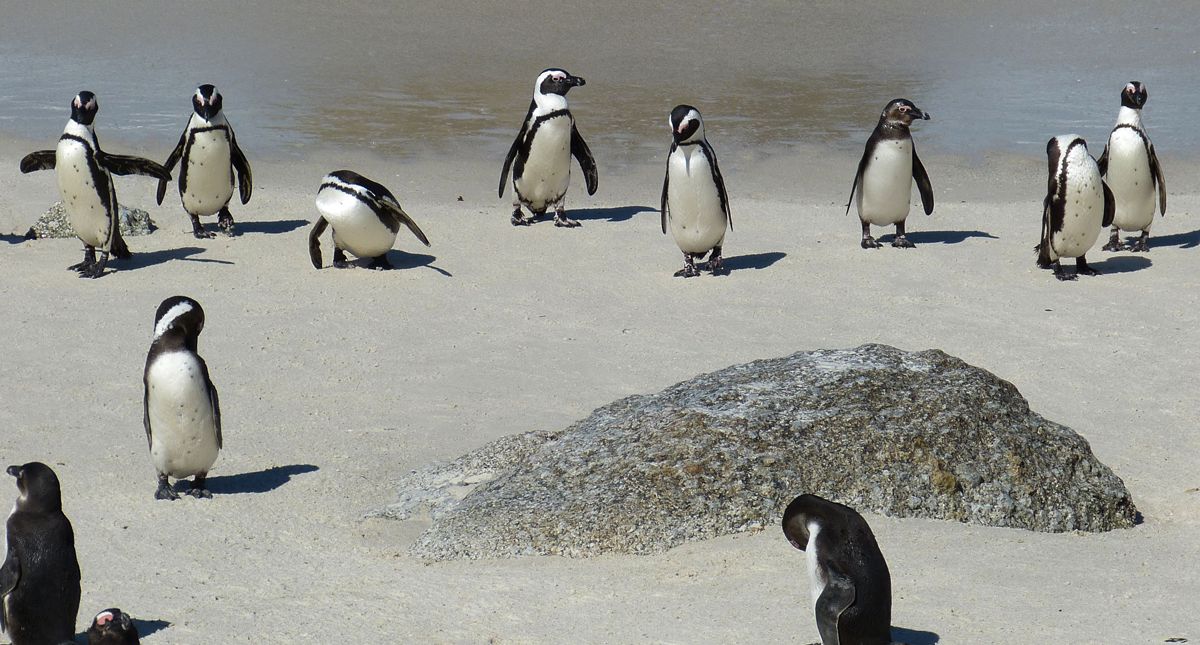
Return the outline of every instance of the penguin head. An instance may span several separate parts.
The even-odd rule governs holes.
[[[545,69],[538,77],[535,86],[535,96],[558,95],[564,97],[571,88],[585,85],[585,80],[580,77],[573,76],[564,70],[556,68]]]
[[[155,341],[164,336],[177,334],[190,341],[189,346],[194,350],[195,340],[203,329],[204,323],[204,313],[199,303],[187,296],[174,296],[163,300],[156,312],[154,337]]]
[[[81,91],[74,98],[71,104],[71,119],[85,126],[91,126],[98,111],[98,104],[94,93],[87,91]]]
[[[697,109],[689,105],[677,105],[672,111],[669,120],[673,139],[678,144],[700,141],[705,138],[703,123],[700,113]]]
[[[59,481],[53,470],[42,462],[31,462],[20,466],[14,465],[7,468],[7,473],[16,478],[19,495],[16,502],[16,509],[20,511],[41,512],[61,511],[61,493]]]
[[[89,643],[135,644],[140,642],[138,633],[130,616],[117,608],[110,608],[102,611],[96,615],[87,631]]]
[[[206,121],[210,121],[220,113],[222,108],[222,96],[212,84],[203,84],[198,87],[192,98],[194,112]]]
[[[929,114],[923,112],[908,99],[898,98],[889,102],[881,113],[880,121],[889,125],[908,127],[914,120],[923,119],[927,120],[931,118]]]
[[[1122,106],[1134,109],[1141,109],[1145,104],[1148,98],[1148,93],[1144,84],[1139,81],[1131,81],[1123,88],[1121,96],[1121,102]]]
[[[813,495],[805,494],[797,497],[789,504],[784,513],[782,520],[782,529],[790,544],[801,551],[807,550],[809,538],[809,530],[808,525],[814,518],[812,514],[814,503],[821,499]]]

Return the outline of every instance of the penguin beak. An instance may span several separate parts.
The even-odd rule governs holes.
[[[585,79],[576,76],[568,75],[565,81],[568,85],[575,87],[582,86],[586,84]]]
[[[12,465],[14,466],[9,466],[6,470],[7,474],[14,477],[19,477],[21,471],[21,467],[16,465]]]
[[[929,120],[931,119],[931,115],[918,109],[913,112],[914,119],[918,119]]]

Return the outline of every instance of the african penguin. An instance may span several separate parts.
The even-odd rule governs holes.
[[[823,645],[885,645],[890,643],[891,583],[888,567],[870,528],[861,515],[851,508],[813,495],[805,494],[797,497],[789,504],[783,516],[782,527],[786,537],[795,548],[805,551],[817,626]]]
[[[110,608],[102,611],[96,615],[87,631],[88,645],[140,645],[139,634],[130,616],[117,608]]]
[[[531,224],[551,206],[555,209],[555,225],[561,227],[578,227],[580,223],[565,216],[564,201],[570,178],[570,159],[572,155],[577,159],[584,174],[589,196],[595,194],[598,180],[596,166],[590,150],[579,133],[568,107],[566,95],[570,88],[586,84],[583,78],[573,76],[563,70],[551,68],[541,72],[534,85],[533,97],[523,124],[506,157],[501,174],[498,193],[502,198],[511,166],[515,195],[511,222],[514,226]],[[522,204],[533,214],[528,220],[522,217]]]
[[[1078,274],[1096,275],[1100,272],[1088,266],[1084,256],[1093,246],[1103,229],[1113,223],[1115,204],[1112,192],[1102,179],[1097,163],[1089,154],[1084,140],[1077,135],[1062,135],[1049,139],[1047,146],[1049,176],[1047,193],[1043,205],[1041,241],[1035,248],[1039,268],[1053,268],[1055,276],[1060,280],[1074,280]],[[1062,257],[1076,257],[1076,274],[1066,274],[1059,262]]]
[[[320,269],[323,263],[319,238],[327,226],[331,226],[334,246],[333,267],[344,268],[349,266],[344,251],[348,251],[360,258],[371,258],[370,269],[393,269],[386,255],[394,244],[399,228],[403,224],[426,246],[430,246],[427,237],[399,204],[397,200],[387,188],[353,171],[339,170],[330,173],[323,178],[316,199],[317,210],[321,213],[310,232],[309,243],[310,258],[315,268]]]
[[[70,118],[55,150],[36,151],[25,156],[20,162],[20,170],[25,173],[55,168],[62,201],[74,232],[86,246],[83,262],[67,267],[86,277],[97,278],[103,274],[110,253],[121,259],[132,257],[121,235],[118,224],[118,205],[111,173],[119,175],[138,174],[169,181],[170,173],[156,162],[136,157],[109,154],[100,149],[93,125],[99,107],[93,92],[81,91],[72,101]],[[98,247],[101,253],[97,262],[95,251]]]
[[[13,645],[42,645],[73,641],[81,591],[80,575],[71,523],[62,510],[60,482],[53,470],[41,462],[31,462],[23,465],[7,467],[8,474],[16,478],[19,494],[12,512],[7,519],[7,550],[0,574],[0,629],[7,634]]]
[[[869,234],[871,224],[879,226],[896,225],[896,234],[891,246],[899,248],[914,248],[914,244],[905,237],[905,221],[909,213],[913,179],[917,183],[925,214],[930,215],[934,208],[933,190],[928,175],[916,152],[909,127],[915,119],[930,119],[930,115],[921,111],[910,100],[899,98],[891,101],[886,105],[873,132],[867,142],[856,172],[846,212],[848,213],[851,202],[856,205],[862,228],[861,248],[878,248],[882,245]]]
[[[1120,231],[1141,231],[1141,237],[1128,248],[1133,252],[1149,252],[1148,240],[1155,207],[1155,192],[1157,188],[1160,214],[1165,215],[1167,195],[1162,171],[1154,148],[1141,122],[1141,111],[1149,95],[1143,83],[1131,80],[1122,90],[1121,105],[1116,124],[1111,132],[1106,146],[1098,162],[1099,170],[1114,195],[1115,209],[1110,238],[1102,249],[1117,252],[1126,248],[1120,239]]]
[[[726,191],[715,153],[705,136],[702,118],[697,109],[689,105],[679,105],[672,110],[669,120],[673,140],[669,153],[660,204],[662,233],[666,234],[669,224],[672,236],[684,256],[685,266],[674,276],[691,277],[699,275],[695,261],[711,251],[708,268],[714,275],[725,272],[722,263],[722,247],[726,229],[732,229],[732,224]]]
[[[252,176],[250,167],[222,110],[222,96],[212,84],[199,85],[192,97],[193,112],[176,146],[164,164],[168,171],[181,161],[178,184],[182,205],[191,218],[195,238],[212,238],[215,234],[205,231],[198,217],[218,214],[218,226],[229,236],[235,235],[234,220],[227,206],[233,195],[235,170],[241,204],[248,203],[252,190]],[[158,184],[157,201],[161,206],[168,182],[164,180]]]
[[[187,494],[199,498],[212,498],[205,485],[205,479],[223,444],[218,393],[210,378],[206,363],[197,352],[197,342],[204,325],[204,313],[198,302],[185,296],[174,296],[162,301],[155,315],[154,337],[147,356],[144,374],[144,426],[152,460],[158,475],[157,499],[175,500],[179,498],[167,478],[181,479],[194,476]]]

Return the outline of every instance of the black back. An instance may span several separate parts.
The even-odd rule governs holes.
[[[868,523],[852,508],[812,495],[799,495],[787,506],[781,525],[789,542],[798,549],[805,550],[811,548],[807,524],[814,521],[820,529],[816,537],[818,565],[828,580],[820,598],[816,599],[816,620],[824,644],[851,643],[866,645],[885,645],[890,643],[891,593],[890,572]]]
[[[6,471],[16,478],[20,494],[14,511],[7,521],[7,551],[0,575],[0,625],[15,645],[54,643],[73,640],[80,597],[80,575],[71,523],[62,511],[60,485],[54,470],[39,462],[32,462],[19,466],[11,466]]]
[[[98,613],[87,631],[88,645],[140,645],[140,638],[135,625],[129,615],[116,608],[109,608]]]

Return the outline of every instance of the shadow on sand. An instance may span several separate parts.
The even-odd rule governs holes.
[[[940,636],[933,632],[915,630],[892,626],[891,633],[892,640],[896,643],[901,643],[907,645],[934,645],[940,642]]]
[[[1117,256],[1110,257],[1101,262],[1089,262],[1089,266],[1099,271],[1103,274],[1115,274],[1132,272],[1144,269],[1149,267],[1153,264],[1150,259],[1140,256]]]
[[[277,221],[236,221],[236,232],[239,234],[277,234],[286,233],[308,225],[311,223],[305,220],[279,220]]]
[[[207,487],[214,495],[227,494],[265,493],[276,489],[284,485],[295,475],[317,471],[319,467],[309,464],[299,464],[286,466],[278,466],[259,471],[230,475],[210,477],[206,480]]]
[[[1185,233],[1179,233],[1170,235],[1158,236],[1151,235],[1148,243],[1149,247],[1154,248],[1170,246],[1177,246],[1180,248],[1194,248],[1200,245],[1200,229]]]
[[[971,238],[999,239],[995,236],[983,231],[971,230],[973,231],[919,231],[906,233],[906,238],[915,244],[956,244]],[[889,243],[894,240],[895,234],[887,234],[876,239],[882,243]]]
[[[610,222],[620,222],[629,220],[639,213],[648,212],[657,212],[657,209],[646,206],[623,206],[617,207],[582,209],[566,211],[567,217],[582,221],[602,220]]]
[[[23,242],[27,240],[28,238],[22,235],[12,234],[0,234],[0,242],[11,244],[18,244]]]
[[[126,260],[117,260],[109,266],[119,270],[135,270],[171,261],[179,260],[192,262],[211,263],[233,265],[232,261],[200,258],[191,257],[205,252],[205,249],[198,247],[183,247],[179,248],[144,252],[134,251],[132,259]]]
[[[768,252],[764,253],[749,254],[722,258],[723,266],[731,272],[746,269],[766,269],[785,257],[788,254],[781,252]]]
[[[395,269],[408,269],[420,267],[427,267],[447,277],[452,277],[451,273],[432,264],[437,258],[431,255],[416,253],[410,253],[393,249],[388,253],[387,258]]]

